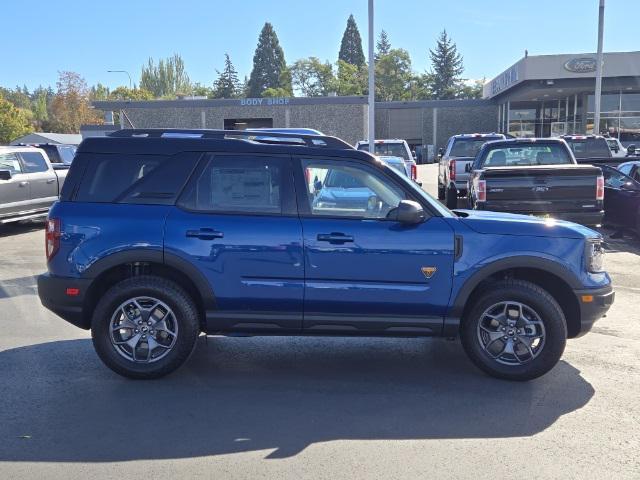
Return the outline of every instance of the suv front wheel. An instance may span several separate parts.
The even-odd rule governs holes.
[[[564,351],[567,335],[566,321],[563,312],[554,298],[545,290],[530,282],[519,280],[508,280],[490,284],[475,297],[475,301],[463,320],[461,336],[463,346],[467,354],[476,366],[495,377],[511,380],[524,381],[538,377],[546,373],[556,365]]]
[[[185,362],[194,349],[199,330],[198,313],[193,301],[183,289],[171,281],[156,276],[139,276],[126,279],[114,285],[102,296],[94,311],[91,328],[94,346],[101,360],[115,372],[126,377],[140,379],[158,378],[172,372]]]

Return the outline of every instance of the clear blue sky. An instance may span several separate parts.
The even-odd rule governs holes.
[[[99,2],[35,0],[24,2],[10,0],[2,8],[0,85],[7,87],[26,84],[30,89],[40,84],[55,86],[57,71],[68,70],[79,72],[90,85],[100,82],[111,87],[128,84],[127,75],[106,73],[110,69],[128,70],[137,83],[142,66],[150,56],[156,59],[179,52],[183,57],[191,79],[210,86],[216,76],[215,69],[222,69],[224,52],[229,53],[241,76],[248,75],[259,32],[265,21],[273,23],[289,64],[301,57],[315,56],[335,62],[348,15],[353,13],[359,26],[366,52],[367,0],[243,0],[239,1],[203,0],[108,0]],[[531,55],[596,51],[597,0],[376,0],[376,35],[383,27],[388,33],[393,46],[408,49],[415,71],[428,69],[428,51],[443,28],[447,29],[464,57],[466,78],[491,78],[520,58],[526,48]],[[607,0],[604,51],[631,51],[640,49],[637,24],[640,17],[640,0]]]

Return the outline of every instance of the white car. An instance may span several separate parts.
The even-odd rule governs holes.
[[[606,138],[607,143],[609,147],[614,158],[627,157],[627,148],[623,146],[619,139],[614,137],[609,137],[611,138]]]
[[[407,142],[402,139],[383,139],[381,140],[375,139],[375,152],[370,152],[374,155],[379,156],[388,156],[401,157],[404,161],[408,172],[410,172],[410,178],[415,181],[417,178],[417,165]],[[368,141],[358,141],[355,147],[358,150],[369,151]]]

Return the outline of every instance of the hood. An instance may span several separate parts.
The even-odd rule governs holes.
[[[454,210],[454,212],[464,224],[476,232],[486,234],[530,236],[583,239],[587,238],[602,237],[599,233],[587,227],[568,221],[542,218],[533,216],[489,211],[465,210]]]

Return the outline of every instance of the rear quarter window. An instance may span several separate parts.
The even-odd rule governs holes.
[[[107,203],[164,204],[173,204],[193,170],[201,154],[188,152],[170,156],[133,154],[83,154],[83,162],[86,166],[74,201],[84,202]]]

